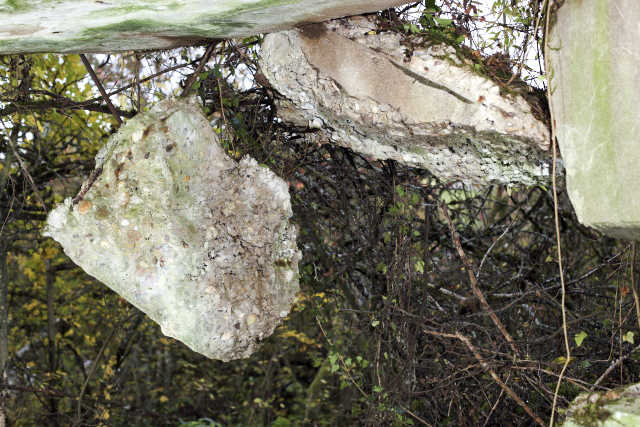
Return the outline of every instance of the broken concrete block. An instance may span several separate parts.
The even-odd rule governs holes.
[[[267,35],[261,47],[261,70],[271,83],[286,99],[278,101],[278,114],[284,121],[322,130],[320,138],[378,159],[390,159],[429,170],[445,180],[472,183],[498,182],[507,184],[518,183],[531,185],[549,182],[551,160],[549,131],[543,122],[535,118],[523,97],[513,94],[502,94],[498,86],[458,58],[454,49],[441,44],[424,43],[424,48],[415,48],[409,59],[399,33],[373,31],[376,27],[364,17],[347,20],[338,20]]]
[[[637,24],[640,17],[640,3],[633,0],[565,1],[555,15],[555,24],[551,31],[549,51],[551,91],[557,129],[557,137],[566,167],[567,191],[580,222],[615,237],[640,240],[640,161],[639,138],[640,118],[637,106],[640,89],[638,70],[640,66],[640,35]]]
[[[105,145],[96,156],[96,169],[74,200],[69,198],[49,214],[44,234],[60,242],[68,256],[88,273],[104,283],[160,324],[163,333],[182,341],[193,350],[215,359],[228,360],[249,356],[287,315],[298,288],[298,262],[301,256],[296,247],[296,229],[288,221],[292,214],[287,185],[283,180],[247,156],[237,163],[225,154],[196,100],[169,99],[158,103],[149,111],[130,119]]]

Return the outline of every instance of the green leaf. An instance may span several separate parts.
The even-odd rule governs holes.
[[[630,342],[628,343],[634,344],[634,332],[629,331],[628,333],[623,336],[623,341]]]
[[[335,365],[338,358],[338,355],[334,353],[332,353],[331,355],[330,353],[329,360],[331,365]]]
[[[401,197],[405,195],[405,191],[403,189],[401,185],[397,185],[395,188],[396,193]]]
[[[331,373],[332,373],[336,372],[339,368],[340,367],[336,364],[334,365],[332,365],[331,368]]]
[[[383,387],[379,386],[375,386],[374,385],[373,390],[376,393],[380,393],[383,389]]]
[[[340,385],[340,390],[344,390],[342,389],[349,387],[349,383],[345,381],[342,381]]]
[[[375,321],[372,321],[371,326],[374,327],[378,326],[380,323],[381,322],[377,320],[373,320]]]
[[[380,270],[383,274],[387,272],[387,267],[384,263],[380,262],[376,267],[376,272],[380,272]]]
[[[415,268],[417,272],[422,273],[424,273],[424,269],[425,263],[423,260],[418,260],[415,264]]]
[[[436,4],[435,0],[425,0],[424,4],[425,10],[426,11],[436,12],[440,10],[440,9]]]
[[[566,357],[562,356],[555,358],[553,361],[554,364],[559,365],[563,365],[566,363],[567,359]],[[571,362],[572,359],[573,361],[573,357],[572,356],[569,360]]]
[[[588,336],[586,332],[583,331],[578,334],[575,335],[574,339],[576,343],[577,346],[580,347],[584,339]]]
[[[434,19],[440,27],[446,27],[452,24],[453,20],[451,19],[446,19],[434,17]]]

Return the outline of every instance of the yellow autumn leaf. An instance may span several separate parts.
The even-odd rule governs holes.
[[[159,397],[159,401],[162,403],[164,403],[168,401],[169,399],[165,396],[163,395]]]

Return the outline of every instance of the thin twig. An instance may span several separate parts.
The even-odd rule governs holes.
[[[638,345],[630,352],[626,355],[620,358],[613,362],[601,376],[596,381],[593,385],[593,387],[598,386],[613,370],[632,355],[639,350],[640,350],[640,345]]]
[[[185,97],[189,92],[191,88],[200,74],[204,66],[209,60],[212,54],[214,49],[218,42],[216,41],[208,46],[197,68],[193,74],[189,78],[181,95],[181,97]]]
[[[368,400],[369,397],[362,389],[352,377],[346,364],[339,352],[337,355],[342,364],[345,371],[351,381],[364,397]],[[334,345],[328,337],[320,321],[316,315],[316,320],[325,338],[332,348]]]
[[[164,69],[148,76],[140,80],[140,84],[144,83],[169,72],[173,71],[190,66],[194,65],[200,62],[202,58],[199,58],[188,63],[180,64]],[[132,83],[111,91],[108,95],[111,96],[118,94],[129,89],[135,85]]]
[[[101,97],[96,100],[82,101],[77,102],[65,97],[55,97],[55,99],[41,100],[23,102],[18,100],[12,100],[6,104],[4,108],[0,108],[0,117],[7,116],[16,113],[22,113],[30,111],[65,110],[75,110],[79,109],[89,111],[109,114],[111,111],[103,104],[91,104],[94,102],[101,101]],[[134,116],[137,113],[134,111],[127,111],[120,109],[116,109],[120,116],[129,118]]]
[[[455,334],[442,333],[423,329],[424,333],[450,338],[455,338],[464,342],[466,346],[470,349],[483,368],[487,371],[498,385],[512,398],[541,426],[546,427],[542,419],[535,415],[535,414],[531,409],[511,388],[507,386],[489,366],[477,350],[465,336],[458,332]]]
[[[547,0],[546,7],[546,14],[544,48],[544,57],[545,73],[547,77],[547,96],[550,114],[551,132],[551,142],[553,149],[552,182],[553,189],[554,211],[558,263],[561,285],[561,307],[563,326],[566,355],[566,359],[560,374],[555,390],[549,427],[553,427],[556,406],[561,383],[565,372],[571,359],[571,353],[568,334],[567,322],[566,299],[566,288],[564,278],[562,260],[562,253],[559,220],[557,186],[556,172],[557,154],[556,127],[554,109],[552,98],[549,63],[549,33],[551,9],[551,0]],[[545,10],[544,6],[541,10]]]
[[[116,331],[119,327],[119,325],[115,325],[112,329],[108,336],[104,342],[98,354],[92,364],[89,372],[85,381],[83,385],[80,393],[77,399],[77,417],[74,423],[74,426],[77,426],[81,424],[82,412],[81,413],[82,405],[82,400],[86,391],[87,386],[93,375],[100,359],[109,342]]]
[[[23,160],[19,154],[16,148],[15,144],[17,137],[17,132],[15,133],[11,132],[11,136],[8,140],[11,148],[14,155],[18,161],[20,168],[26,177],[35,194],[37,200],[42,206],[45,212],[45,213],[49,214],[47,208],[42,198],[41,197],[33,178],[27,169],[25,165]],[[7,130],[3,122],[0,122],[5,129],[5,131]]]
[[[89,382],[95,372],[98,362],[101,358],[108,344],[115,333],[119,329],[127,322],[133,317],[139,314],[137,310],[136,312],[130,315],[124,319],[115,324],[103,344],[91,366],[90,370],[85,381],[83,385],[80,393],[77,399],[77,417],[74,423],[74,426],[77,426],[81,424],[81,416],[82,400]]]
[[[408,409],[403,406],[404,405],[399,404],[399,407],[406,411],[408,413],[422,423],[427,426],[431,427],[431,424],[428,423],[416,415]]]
[[[502,397],[504,394],[504,389],[502,389],[501,392],[496,401],[492,407],[490,412],[488,416],[487,416],[484,425],[483,423],[483,427],[487,425],[491,418],[491,416],[497,407],[502,398]]]
[[[634,299],[636,310],[637,320],[640,327],[640,300],[635,279],[635,268],[636,254],[637,244],[634,240],[632,243],[631,268],[631,283]]]
[[[508,387],[488,365],[484,360],[477,350],[466,337],[459,333],[456,333],[456,337],[464,342],[484,368],[492,377],[496,383],[498,383],[529,415],[539,424],[544,427],[545,427],[545,424],[531,409],[512,389]]]
[[[518,68],[515,74],[514,73],[506,84],[508,87],[518,75],[519,76],[525,61],[525,58],[528,51],[529,43],[529,38],[530,34],[527,30],[522,51],[522,54],[520,58]],[[533,34],[536,39],[537,37],[538,30],[539,28],[540,18],[540,14],[538,14]],[[538,4],[538,0],[536,0],[536,6],[534,6],[534,11]]]
[[[182,417],[177,415],[165,414],[146,409],[131,404],[131,402],[100,398],[84,397],[84,400],[93,403],[109,407],[126,407],[128,411],[145,416],[178,420]],[[2,386],[1,390],[14,390],[59,398],[68,398],[72,400],[78,399],[77,398],[76,394],[62,390],[52,389],[45,389],[25,386],[23,385],[9,385],[5,383]]]
[[[493,243],[484,255],[479,267],[478,266],[477,276],[479,277],[484,264],[488,256],[491,252],[495,246],[507,233],[515,222],[517,218],[517,214],[516,212],[516,217],[514,218],[513,219],[504,231]]]
[[[112,103],[102,84],[96,74],[88,60],[84,54],[79,54],[81,59],[86,68],[101,94],[109,109],[111,113],[115,118],[118,125],[122,125],[123,122],[118,112]]]
[[[473,293],[479,300],[485,312],[487,312],[496,326],[510,345],[515,354],[519,355],[519,352],[515,344],[513,339],[497,316],[491,308],[485,298],[479,287],[474,273],[462,247],[456,230],[449,215],[446,203],[444,201],[441,206],[458,253],[468,273],[471,282]]]
[[[540,366],[511,366],[508,368],[515,370],[519,370],[534,371],[539,374],[539,373],[543,373],[547,375],[552,376],[559,377],[559,374],[549,370],[541,368]],[[571,383],[585,391],[589,391],[594,387],[599,387],[603,389],[608,390],[609,388],[605,387],[592,385],[591,383],[575,378],[564,376],[565,380],[571,382]],[[522,362],[525,363],[526,361]]]

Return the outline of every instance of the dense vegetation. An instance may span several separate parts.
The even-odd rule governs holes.
[[[306,138],[310,130],[289,127],[276,119],[273,99],[279,95],[266,86],[241,83],[246,80],[261,82],[255,59],[260,37],[215,43],[207,48],[94,57],[91,64],[126,118],[158,99],[187,89],[197,92],[230,156],[252,155],[288,181],[304,259],[300,266],[301,289],[289,318],[252,358],[224,363],[209,360],[161,334],[159,327],[124,300],[71,263],[56,243],[39,235],[47,212],[65,197],[74,195],[92,168],[94,154],[118,126],[87,77],[85,68],[78,56],[41,55],[0,57],[0,221],[0,368],[4,368],[2,400],[9,425],[325,426],[348,425],[536,425],[549,419],[556,385],[565,357],[552,189],[539,187],[472,187],[438,180],[427,171],[409,168],[392,161],[379,161]],[[603,390],[640,380],[639,358],[634,340],[639,320],[635,312],[634,244],[608,238],[580,225],[561,186],[558,219],[562,241],[568,333],[573,353],[559,391],[558,407],[561,411],[582,390]],[[544,79],[525,59],[536,55],[541,1],[495,1],[489,15],[477,1],[427,1],[378,14],[380,30],[438,37],[463,46],[478,68],[505,86],[523,83],[513,70],[539,86]]]

